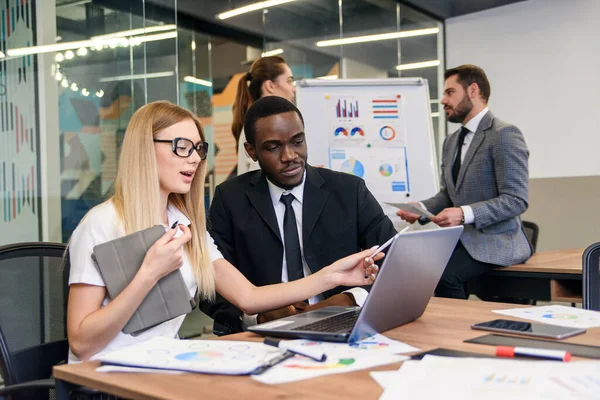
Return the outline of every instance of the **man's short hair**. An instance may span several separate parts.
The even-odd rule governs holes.
[[[490,85],[486,75],[483,69],[477,66],[469,64],[465,64],[445,71],[444,78],[446,80],[452,76],[457,75],[457,80],[466,91],[468,86],[474,83],[478,85],[482,99],[487,103],[491,93]]]
[[[268,117],[274,115],[290,112],[296,112],[304,125],[302,114],[296,106],[287,99],[277,96],[266,96],[253,103],[246,113],[244,124],[244,132],[246,136],[246,141],[253,146],[255,145],[256,129],[256,123],[259,119]]]

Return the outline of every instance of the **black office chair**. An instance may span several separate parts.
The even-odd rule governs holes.
[[[533,222],[527,221],[522,221],[524,231],[533,249],[533,253],[535,253],[537,245],[538,238],[539,232],[539,228],[537,224]]]
[[[68,354],[68,346],[66,331],[66,306],[68,291],[68,278],[69,270],[68,257],[63,257],[66,250],[66,244],[37,242],[39,243],[22,243],[0,246],[0,371],[5,387],[0,388],[0,399],[8,395],[12,399],[36,399],[53,397],[54,380],[51,378],[53,366],[66,361]]]
[[[484,275],[466,283],[466,290],[468,294],[475,294],[482,300],[487,301],[509,303],[517,304],[536,305],[536,300],[501,296],[489,296],[486,294],[484,289],[486,285],[485,281],[489,279]],[[539,227],[536,223],[529,221],[522,221],[523,229],[528,240],[532,247],[534,254],[536,250],[539,233]]]
[[[591,245],[584,251],[582,259],[583,299],[582,308],[590,310],[600,311],[600,242]]]

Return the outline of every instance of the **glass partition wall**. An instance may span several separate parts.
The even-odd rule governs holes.
[[[442,89],[443,53],[443,24],[393,0],[296,0],[232,16],[222,14],[257,2],[248,0],[202,1],[203,7],[190,0],[77,0],[9,0],[0,15],[0,231],[0,245],[21,241],[67,241],[75,227],[87,211],[110,196],[124,133],[132,114],[147,102],[167,99],[191,110],[201,118],[210,146],[209,160],[210,170],[206,185],[206,203],[210,202],[214,186],[236,173],[236,145],[230,129],[236,84],[255,59],[263,55],[282,54],[298,79],[311,78],[334,79],[353,78],[424,77],[429,83],[436,139],[444,136],[445,121],[439,121],[438,100]]]

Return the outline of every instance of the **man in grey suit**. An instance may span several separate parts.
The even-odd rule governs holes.
[[[441,174],[441,190],[432,198],[422,201],[420,205],[436,215],[431,220],[442,227],[465,224],[464,231],[450,259],[436,290],[436,296],[466,299],[465,282],[485,273],[492,268],[522,263],[532,255],[532,249],[523,230],[520,216],[528,208],[528,150],[522,134],[518,128],[495,117],[487,107],[490,91],[490,86],[484,71],[475,65],[463,65],[446,71],[444,95],[441,101],[449,121],[462,124],[461,129],[445,138],[443,148]],[[399,210],[397,215],[411,223],[419,219],[418,215]]]

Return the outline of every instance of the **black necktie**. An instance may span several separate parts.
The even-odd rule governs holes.
[[[466,127],[462,126],[459,136],[457,147],[457,152],[456,157],[452,166],[452,177],[455,184],[456,184],[457,178],[460,170],[461,164],[462,149],[465,137],[469,131]]]
[[[291,193],[286,195],[282,195],[280,201],[284,203],[285,207],[285,211],[283,223],[284,240],[288,277],[288,281],[300,279],[304,277],[299,239],[295,215],[292,204],[294,197]]]

